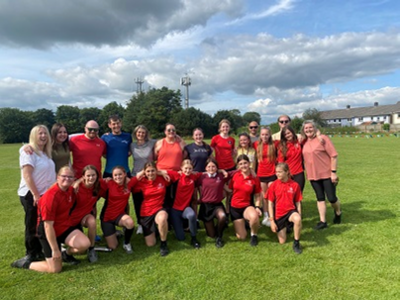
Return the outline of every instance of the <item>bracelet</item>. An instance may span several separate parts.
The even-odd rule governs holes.
[[[337,173],[337,170],[331,170],[332,173]]]
[[[271,221],[274,221],[274,218],[273,217],[269,217],[270,222]]]

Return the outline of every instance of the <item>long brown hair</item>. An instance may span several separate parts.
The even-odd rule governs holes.
[[[95,166],[93,165],[88,165],[84,167],[82,171],[82,177],[85,175],[86,171],[91,170],[95,171],[97,177],[96,180],[93,185],[93,196],[98,196],[98,195],[100,191],[100,176],[99,172]]]
[[[263,149],[264,145],[261,135],[262,130],[267,130],[269,133],[269,138],[267,142],[268,148],[267,159],[271,162],[275,162],[276,158],[276,149],[274,143],[272,139],[272,132],[270,128],[268,127],[262,127],[260,131],[260,137],[258,141],[257,152],[257,158],[259,162],[263,161]]]
[[[298,139],[296,134],[294,130],[291,126],[286,126],[282,128],[280,136],[279,150],[280,150],[283,156],[284,160],[288,159],[287,158],[287,151],[288,149],[287,144],[288,140],[286,138],[286,132],[289,131],[292,133],[293,139],[293,143],[296,144],[298,143]]]
[[[63,127],[66,129],[65,125],[61,123],[55,123],[52,127],[51,129],[52,145],[53,150],[57,149],[56,148],[57,143],[57,139],[58,131]],[[68,131],[67,133],[67,138],[62,144],[63,147],[65,151],[69,150],[69,140]]]

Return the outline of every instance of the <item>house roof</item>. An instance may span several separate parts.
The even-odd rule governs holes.
[[[340,109],[335,110],[323,111],[321,113],[321,118],[326,120],[333,119],[343,118],[344,119],[348,119],[356,117],[380,116],[386,115],[390,115],[394,113],[400,112],[400,100],[396,104],[388,105],[382,105],[366,107],[360,107]]]

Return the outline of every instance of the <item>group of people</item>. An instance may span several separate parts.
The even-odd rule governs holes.
[[[116,115],[112,115],[107,122],[111,132],[98,137],[99,125],[91,119],[85,126],[85,133],[69,137],[66,126],[58,123],[53,126],[50,133],[45,125],[34,126],[30,134],[29,143],[20,149],[21,180],[18,194],[25,211],[25,237],[26,255],[12,263],[13,267],[52,273],[61,271],[63,261],[72,264],[80,263],[73,255],[86,252],[89,262],[95,262],[99,259],[95,250],[97,202],[101,197],[105,199],[99,218],[107,247],[111,250],[116,249],[121,239],[123,249],[130,255],[133,251],[130,241],[134,231],[134,219],[130,216],[128,201],[131,195],[138,224],[136,233],[143,233],[147,247],[156,245],[158,235],[160,240],[160,256],[169,254],[167,243],[168,231],[172,228],[178,240],[185,240],[185,228],[190,232],[192,246],[196,249],[202,247],[197,238],[198,220],[203,221],[206,234],[215,239],[216,248],[224,247],[223,235],[230,217],[238,240],[245,240],[250,230],[250,245],[255,246],[259,243],[257,235],[260,225],[260,217],[264,217],[262,223],[276,232],[280,243],[285,243],[288,230],[293,230],[294,236],[293,250],[297,253],[303,252],[300,243],[301,226],[301,203],[305,180],[303,164],[316,195],[320,220],[314,229],[319,230],[327,228],[325,198],[327,197],[334,210],[334,223],[341,223],[340,204],[336,195],[337,173],[337,153],[328,136],[321,135],[312,120],[304,122],[301,134],[297,135],[290,125],[290,117],[284,114],[277,119],[281,130],[273,135],[269,127],[261,127],[254,121],[249,124],[249,132],[240,134],[238,148],[234,138],[230,136],[230,122],[224,119],[219,123],[218,134],[213,137],[209,146],[204,140],[202,128],[193,129],[193,143],[187,145],[177,133],[174,124],[166,124],[164,138],[157,141],[150,138],[150,134],[144,125],[138,125],[131,135],[122,131],[122,120]],[[106,165],[102,174],[101,158],[106,157]],[[128,157],[133,156],[133,167],[129,168]],[[115,228],[123,227],[123,233]],[[87,236],[82,230],[87,227]]]

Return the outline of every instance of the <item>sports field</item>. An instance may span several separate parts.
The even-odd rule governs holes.
[[[308,183],[305,189],[303,207],[303,232],[301,240],[304,254],[296,255],[292,250],[292,235],[286,245],[279,245],[275,235],[270,232],[269,228],[263,227],[259,234],[260,244],[256,247],[250,247],[249,243],[237,241],[233,234],[232,223],[224,234],[225,246],[220,249],[215,248],[213,240],[205,237],[204,228],[199,231],[200,250],[194,250],[189,244],[189,236],[185,242],[177,242],[171,232],[168,237],[170,253],[167,257],[159,257],[159,247],[147,248],[144,244],[143,236],[134,234],[132,241],[134,255],[128,255],[120,248],[112,253],[99,253],[99,262],[94,264],[87,262],[86,255],[76,256],[83,261],[79,266],[64,265],[61,274],[41,274],[31,271],[10,268],[10,262],[24,255],[23,210],[17,195],[20,173],[18,166],[18,145],[0,145],[0,250],[0,299],[400,299],[400,260],[399,256],[400,236],[400,198],[399,194],[400,180],[400,138],[393,137],[375,138],[344,138],[334,137],[333,141],[339,153],[338,173],[340,180],[338,195],[342,203],[343,221],[341,225],[332,225],[333,211],[328,209],[329,228],[319,232],[313,231],[312,227],[318,222],[318,215],[313,191]]]

